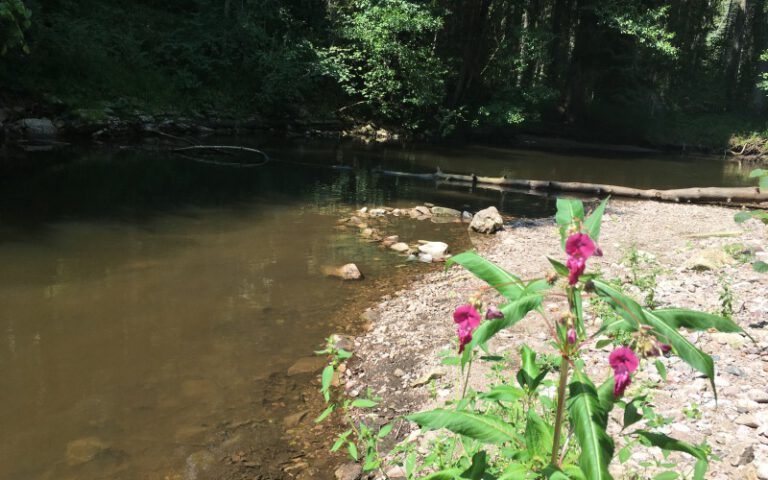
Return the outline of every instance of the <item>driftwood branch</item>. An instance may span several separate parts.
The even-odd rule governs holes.
[[[768,193],[756,187],[700,187],[664,190],[650,189],[640,189],[622,186],[590,183],[513,179],[502,177],[490,177],[444,173],[439,170],[433,174],[410,174],[403,172],[381,172],[388,175],[405,176],[422,179],[432,179],[445,184],[456,184],[505,191],[527,191],[533,193],[557,192],[620,197],[645,199],[669,202],[681,202],[704,203],[734,206],[745,206],[760,207],[768,205]]]
[[[248,167],[255,167],[264,165],[270,161],[270,157],[264,152],[260,150],[248,147],[220,145],[221,146],[207,145],[194,145],[190,146],[176,148],[172,151],[185,157],[196,161],[223,166]],[[185,155],[187,151],[207,150],[222,153],[228,151],[238,151],[250,153],[255,153],[262,156],[263,160],[257,163],[229,162],[213,161],[196,158]]]

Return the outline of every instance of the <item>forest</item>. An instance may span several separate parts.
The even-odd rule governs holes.
[[[525,130],[593,139],[664,145],[724,146],[735,137],[765,132],[766,90],[768,86],[768,19],[764,0],[464,0],[327,0],[170,0],[166,2],[97,0],[0,0],[0,92],[5,98],[21,96],[71,111],[123,114],[134,112],[226,113],[282,120],[345,118],[376,122],[429,138],[487,135]]]

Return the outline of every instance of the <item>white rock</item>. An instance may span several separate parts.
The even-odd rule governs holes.
[[[469,227],[470,229],[480,233],[490,234],[503,229],[503,220],[496,207],[492,206],[482,210],[481,210],[475,214]]]
[[[390,246],[389,248],[399,253],[404,253],[410,250],[410,249],[409,245],[403,242],[399,242]]]
[[[418,247],[420,252],[427,254],[434,258],[443,257],[448,248],[448,244],[441,242],[428,242],[423,244]]]

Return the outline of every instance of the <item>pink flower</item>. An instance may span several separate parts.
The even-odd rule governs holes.
[[[568,257],[566,264],[569,271],[569,275],[568,279],[570,285],[575,285],[578,281],[579,276],[583,274],[586,266],[586,260],[593,255],[602,256],[602,252],[587,234],[581,233],[575,233],[567,238],[565,248]]]
[[[472,332],[479,326],[481,319],[480,315],[472,305],[467,304],[457,307],[453,314],[454,322],[458,325],[457,334],[459,338],[459,353],[463,352],[464,348],[472,339]]]
[[[568,330],[566,339],[568,343],[572,345],[576,343],[577,337],[575,329],[572,328]]]
[[[494,319],[504,318],[504,316],[503,312],[498,309],[497,307],[493,306],[489,306],[486,312],[485,319],[489,320]]]
[[[627,347],[619,347],[612,352],[609,356],[609,365],[613,368],[615,380],[614,392],[614,396],[618,397],[622,396],[626,388],[630,385],[631,381],[630,374],[634,372],[639,366],[639,359],[631,349]]]

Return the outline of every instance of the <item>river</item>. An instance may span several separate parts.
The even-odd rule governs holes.
[[[738,166],[707,157],[560,154],[486,147],[367,147],[329,142],[274,143],[239,139],[238,143],[262,144],[273,160],[262,167],[240,168],[205,163],[146,148],[80,148],[0,159],[0,480],[79,478],[170,479],[220,478],[252,472],[251,478],[280,478],[280,472],[309,468],[301,462],[315,444],[301,444],[285,435],[284,417],[301,410],[318,408],[313,374],[289,376],[285,373],[296,360],[310,355],[331,332],[358,332],[360,312],[373,301],[434,266],[415,263],[361,239],[356,232],[336,228],[337,220],[364,206],[412,207],[427,202],[471,212],[493,204],[510,216],[552,215],[555,201],[548,197],[440,186],[420,180],[380,175],[374,169],[431,172],[438,166],[444,171],[538,179],[589,181],[655,188],[740,185],[748,181]],[[455,252],[472,246],[465,224],[391,218],[385,229],[409,242],[419,239],[447,241]],[[366,277],[361,282],[346,282],[326,277],[324,268],[355,261]],[[313,467],[312,478],[328,478],[323,464]],[[250,157],[228,156],[224,161],[250,161]]]

